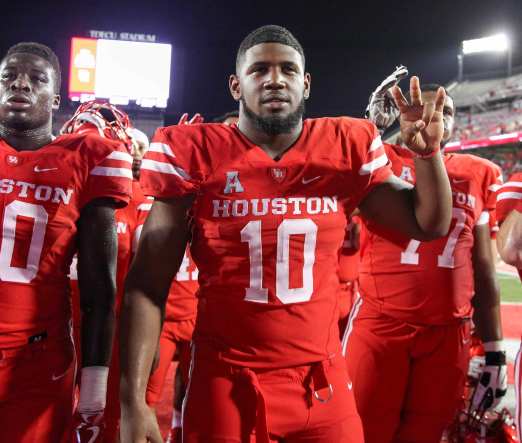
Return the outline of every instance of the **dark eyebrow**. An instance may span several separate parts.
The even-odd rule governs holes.
[[[250,71],[256,68],[265,67],[270,65],[270,63],[265,61],[259,61],[252,63],[247,69],[247,71]],[[288,67],[299,68],[299,66],[297,62],[286,60],[288,61],[283,61],[279,63],[281,65],[285,67]]]
[[[46,76],[47,76],[47,72],[43,70],[36,68],[31,68],[31,72],[32,72],[45,75]]]

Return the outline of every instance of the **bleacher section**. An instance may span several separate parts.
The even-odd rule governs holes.
[[[522,73],[506,78],[498,78],[486,80],[482,80],[474,81],[466,80],[460,83],[453,83],[447,87],[448,91],[453,97],[458,106],[462,108],[467,107],[478,107],[479,109],[493,101],[508,99],[522,96]]]

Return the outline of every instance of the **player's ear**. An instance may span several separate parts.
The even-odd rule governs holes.
[[[229,89],[231,93],[231,94],[235,101],[239,101],[241,98],[241,90],[239,78],[237,75],[233,74],[229,76]]]
[[[311,74],[307,72],[305,72],[304,77],[304,94],[303,94],[305,99],[308,99],[310,95],[311,85]]]
[[[61,100],[61,98],[59,94],[55,94],[53,97],[52,105],[52,109],[53,111],[57,111],[59,108]]]

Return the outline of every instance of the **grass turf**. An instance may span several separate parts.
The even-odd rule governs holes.
[[[500,285],[501,295],[502,302],[515,302],[522,303],[522,285],[518,277],[512,277],[507,275],[499,274],[498,277]]]

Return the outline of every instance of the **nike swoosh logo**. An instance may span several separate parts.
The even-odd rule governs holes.
[[[57,376],[53,374],[52,376],[52,380],[55,381],[56,381],[62,378],[67,374],[68,370],[67,370],[62,374]]]
[[[350,380],[347,384],[348,389],[351,390],[352,390],[352,387],[353,385],[351,381]]]
[[[305,179],[303,176],[302,180],[302,183],[305,184],[305,185],[315,181],[321,178],[321,176],[317,176],[309,179]]]
[[[463,339],[462,342],[463,345],[465,345],[471,342],[471,339]]]
[[[458,184],[458,183],[462,183],[468,181],[465,179],[452,179],[453,183]]]
[[[49,168],[40,168],[37,164],[34,168],[34,172],[45,172],[49,171],[58,170],[58,168],[57,167]]]

